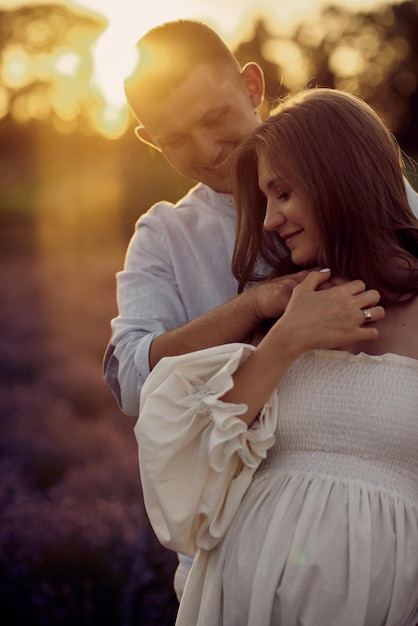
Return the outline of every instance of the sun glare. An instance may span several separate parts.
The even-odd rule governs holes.
[[[128,75],[133,69],[136,61],[135,51],[133,43],[128,42],[122,30],[114,29],[110,27],[97,42],[93,49],[93,82],[99,87],[108,103],[115,106],[121,105],[125,103],[125,98],[123,88],[124,77]]]
[[[137,61],[135,44],[141,36],[151,28],[167,20],[190,16],[194,2],[183,0],[181,7],[177,3],[162,7],[158,6],[158,1],[144,12],[138,10],[133,18],[127,21],[126,16],[119,8],[116,12],[112,10],[106,16],[109,21],[108,27],[100,37],[92,48],[93,64],[91,83],[91,90],[103,98],[103,108],[95,115],[94,122],[101,133],[110,138],[116,138],[125,132],[130,121],[123,85],[126,78],[132,73]]]
[[[222,18],[221,23],[217,23],[210,17],[214,10],[209,10],[204,2],[197,5],[193,0],[183,0],[179,3],[168,3],[155,0],[144,12],[138,9],[132,12],[131,5],[125,12],[131,14],[131,19],[127,20],[123,11],[107,6],[106,17],[109,22],[108,27],[98,40],[92,49],[93,63],[91,86],[94,91],[102,96],[106,104],[96,119],[96,123],[102,133],[112,136],[124,134],[129,123],[129,116],[123,86],[124,80],[132,73],[137,61],[135,44],[144,33],[165,21],[184,18],[201,19],[218,30],[230,45],[237,33],[237,21],[245,21],[242,12],[237,13],[235,6],[220,7],[224,3],[218,0],[218,11]]]
[[[92,49],[93,61],[92,75],[90,83],[92,92],[96,93],[103,101],[103,106],[95,115],[93,121],[100,133],[109,138],[117,138],[125,132],[129,123],[129,118],[123,86],[124,80],[134,68],[136,60],[134,43],[128,41],[122,30],[110,26],[100,38]]]

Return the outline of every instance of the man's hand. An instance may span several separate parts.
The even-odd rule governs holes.
[[[252,287],[246,292],[253,300],[254,319],[262,322],[267,319],[275,319],[280,317],[286,309],[294,288],[302,282],[310,272],[305,270],[297,273],[266,281],[256,286]]]

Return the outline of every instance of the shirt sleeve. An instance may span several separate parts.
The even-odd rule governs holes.
[[[413,212],[418,219],[418,195],[411,185],[408,180],[404,177],[405,187],[408,200],[410,206]]]
[[[187,554],[194,554],[198,548],[211,550],[224,535],[234,516],[258,466],[274,443],[277,418],[276,393],[272,396],[250,428],[238,417],[246,411],[246,405],[226,403],[219,399],[234,385],[232,375],[254,348],[244,344],[230,344],[175,357],[168,357],[161,360],[151,373],[142,390],[140,414],[135,430],[139,448],[139,458],[145,507],[153,528],[161,543],[168,548]]]
[[[139,409],[139,397],[142,386],[150,371],[149,364],[149,354],[150,346],[155,337],[169,329],[188,322],[175,277],[170,251],[176,244],[176,232],[170,233],[170,241],[167,241],[165,225],[164,219],[173,208],[167,203],[160,203],[157,211],[143,215],[138,222],[136,231],[128,247],[124,271],[117,273],[117,294],[119,314],[112,322],[112,337],[106,351],[104,362],[104,378],[114,394],[122,410],[129,415],[137,416]]]

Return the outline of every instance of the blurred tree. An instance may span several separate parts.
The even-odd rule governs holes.
[[[273,102],[279,98],[285,96],[289,91],[283,83],[282,78],[285,68],[282,66],[280,56],[274,62],[269,59],[268,52],[269,43],[274,39],[274,35],[267,27],[263,20],[259,19],[254,23],[254,33],[252,38],[239,44],[235,49],[234,53],[242,67],[249,62],[256,62],[262,67],[265,75],[266,99],[264,111],[262,113],[267,113]]]
[[[308,21],[301,21],[292,35],[273,32],[273,22],[255,21],[252,37],[238,46],[235,51],[240,62],[258,61],[265,71],[267,96],[264,113],[277,98],[309,84],[342,88],[359,94],[378,110],[392,130],[399,136],[406,149],[418,150],[418,0],[406,0],[401,3],[379,5],[372,10],[356,12],[332,3]],[[32,119],[53,122],[58,131],[68,133],[81,129],[88,132],[100,132],[98,120],[105,105],[102,96],[92,89],[92,46],[106,26],[105,21],[86,13],[77,13],[58,5],[38,5],[0,12],[0,119],[10,114],[18,123],[25,124]],[[7,127],[2,139],[7,141]]]
[[[267,106],[271,106],[277,98],[298,90],[307,85],[338,88],[360,95],[375,108],[395,134],[405,150],[418,152],[418,0],[407,0],[399,4],[384,4],[366,12],[355,12],[339,5],[330,4],[308,21],[301,21],[291,36],[275,32],[260,19],[255,24],[252,38],[240,44],[235,51],[240,62],[257,61],[264,69],[266,81]]]
[[[94,94],[89,83],[92,73],[92,62],[91,47],[106,26],[106,21],[85,13],[78,13],[59,5],[36,5],[0,12],[0,118],[10,116],[17,122],[24,124],[33,119],[53,122],[59,130],[70,132],[79,128],[92,129],[91,113],[99,107],[99,95]]]
[[[394,7],[394,12],[396,21],[401,27],[409,46],[409,56],[402,71],[399,76],[394,76],[395,86],[402,91],[408,99],[409,106],[403,117],[403,123],[399,127],[397,133],[398,138],[402,146],[412,146],[417,152],[418,148],[418,0],[410,0]]]
[[[339,6],[328,6],[311,23],[302,23],[295,32],[295,39],[313,70],[309,83],[343,89],[360,95],[375,108],[398,138],[402,138],[402,146],[408,150],[418,150],[417,116],[418,70],[418,0],[408,0],[400,4],[382,5],[370,12],[353,12]]]

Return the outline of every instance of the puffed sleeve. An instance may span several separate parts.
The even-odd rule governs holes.
[[[276,393],[272,395],[250,428],[238,417],[246,411],[246,405],[226,403],[219,399],[233,386],[232,375],[254,348],[245,344],[229,344],[195,352],[178,357],[167,357],[161,360],[148,377],[141,393],[140,414],[134,431],[138,442],[142,486],[146,510],[153,528],[161,543],[168,548],[187,554],[194,554],[197,548],[209,550],[216,546],[227,530],[252,479],[253,474],[275,441],[274,433],[277,421]]]

